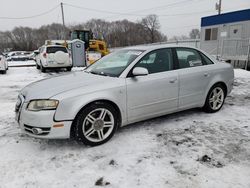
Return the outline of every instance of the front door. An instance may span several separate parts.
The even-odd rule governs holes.
[[[170,112],[177,110],[178,98],[178,74],[176,70],[173,70],[173,57],[171,49],[159,49],[161,50],[156,50],[144,56],[134,67],[143,67],[148,69],[149,74],[145,76],[140,76],[134,77],[130,73],[130,76],[126,79],[127,89],[127,105],[128,121],[132,122],[158,116]]]

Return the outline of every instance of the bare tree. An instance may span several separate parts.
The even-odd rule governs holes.
[[[84,24],[85,28],[91,30],[92,30],[94,36],[98,39],[102,39],[106,40],[107,36],[109,33],[110,29],[109,26],[110,28],[110,23],[105,21],[106,20],[98,19],[92,19],[90,20]]]
[[[149,37],[149,42],[154,43],[152,42],[157,42],[156,37],[157,39],[156,34],[160,28],[160,25],[157,15],[151,14],[153,15],[149,15],[141,20],[141,23],[148,33]]]
[[[189,37],[192,39],[199,39],[200,37],[200,30],[198,29],[192,29],[189,34]]]
[[[92,30],[93,33],[96,39],[103,39],[107,42],[109,47],[114,47],[129,46],[133,45],[149,43],[162,41],[166,41],[167,37],[159,31],[160,27],[159,21],[157,15],[150,15],[137,22],[132,22],[127,20],[123,20],[110,22],[100,19],[91,19],[85,23],[79,24],[73,24],[65,28],[63,25],[55,23],[48,25],[44,25],[37,29],[33,29],[28,27],[17,27],[10,31],[4,32],[0,32],[0,50],[34,50],[44,44],[45,40],[66,40],[70,38],[70,31],[75,30]]]

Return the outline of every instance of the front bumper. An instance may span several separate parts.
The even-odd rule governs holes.
[[[32,137],[38,138],[53,139],[65,139],[70,138],[70,131],[72,123],[72,121],[67,121],[55,122],[54,119],[55,110],[49,110],[39,111],[35,112],[26,110],[27,104],[28,103],[23,103],[23,104],[18,112],[16,112],[16,119],[23,133],[24,133]],[[35,128],[39,128],[42,132],[39,134],[34,134],[33,130],[31,129]],[[56,125],[61,125],[58,127],[53,127]]]

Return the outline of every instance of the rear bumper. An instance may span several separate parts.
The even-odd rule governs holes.
[[[65,68],[72,67],[73,66],[72,62],[68,61],[69,62],[59,63],[58,63],[54,61],[50,61],[48,62],[42,62],[42,66],[45,68]]]
[[[63,68],[67,68],[72,67],[71,63],[70,65],[63,64],[61,65],[46,65],[48,66],[44,65],[42,66],[47,69],[49,68],[50,70],[50,68],[53,69]]]

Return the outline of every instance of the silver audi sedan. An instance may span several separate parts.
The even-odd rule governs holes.
[[[54,139],[63,138],[73,138],[82,143],[93,146],[102,144],[108,141],[114,134],[119,127],[136,122],[192,108],[201,108],[205,111],[211,113],[219,111],[222,107],[226,97],[232,90],[234,78],[234,72],[232,66],[226,63],[216,61],[207,54],[197,49],[189,47],[171,46],[162,45],[160,46],[143,46],[127,48],[114,52],[104,57],[83,71],[38,81],[27,86],[20,91],[16,105],[16,119],[23,131],[29,135],[38,138]]]

